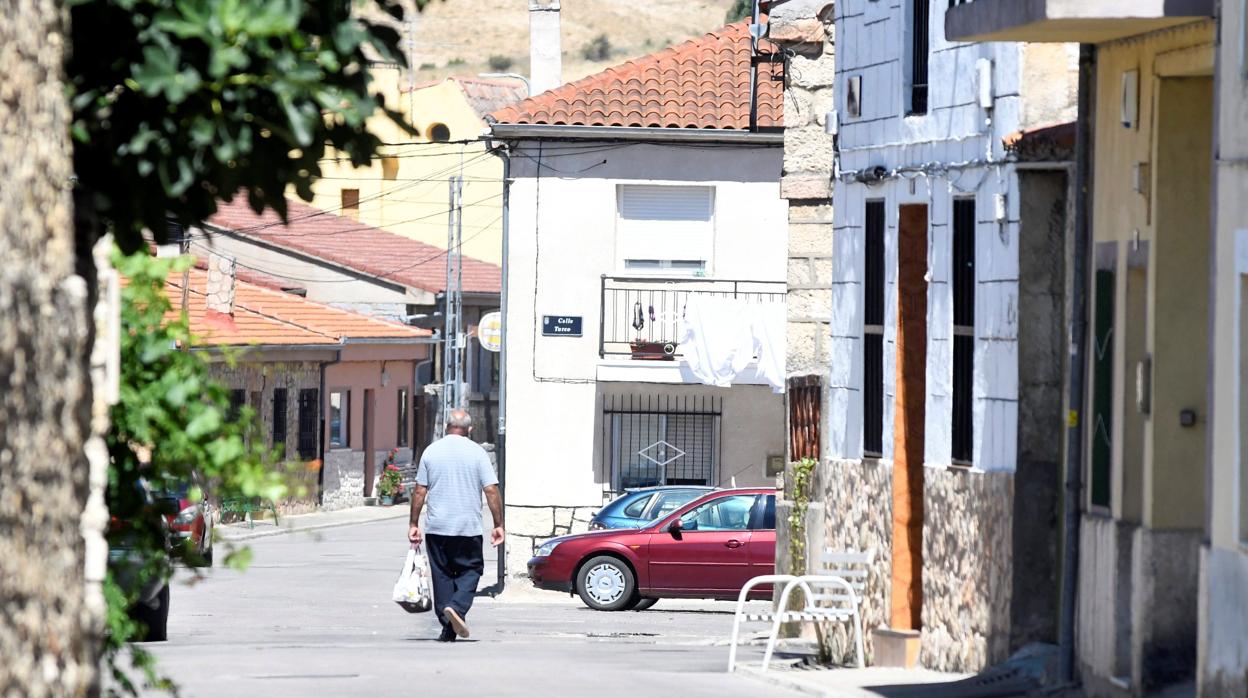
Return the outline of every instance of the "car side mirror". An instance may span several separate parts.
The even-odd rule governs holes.
[[[681,520],[677,518],[671,522],[667,528],[668,531],[674,539],[679,540],[682,538],[681,534],[683,527]]]

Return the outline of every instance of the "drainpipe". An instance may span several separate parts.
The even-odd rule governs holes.
[[[327,412],[324,408],[326,403],[326,371],[327,367],[341,362],[341,350],[337,350],[333,361],[320,363],[319,379],[318,402],[317,407],[319,419],[318,440],[317,452],[321,465],[318,475],[318,503],[323,506],[324,488],[324,475],[326,464],[325,460],[326,450],[325,445]]]
[[[1091,198],[1093,162],[1093,129],[1096,107],[1093,97],[1095,83],[1096,47],[1084,43],[1080,48],[1078,97],[1079,113],[1077,122],[1075,180],[1075,221],[1071,292],[1070,345],[1070,361],[1068,366],[1066,460],[1063,509],[1064,513],[1059,644],[1060,652],[1059,673],[1062,683],[1074,682],[1075,654],[1076,592],[1078,580],[1080,510],[1083,442],[1082,431],[1085,382],[1088,268],[1091,240]]]
[[[757,132],[757,113],[758,91],[757,87],[758,75],[758,38],[754,34],[754,28],[759,22],[759,0],[752,0],[751,27],[750,26],[751,40],[749,109],[749,132]]]
[[[504,516],[506,503],[506,420],[507,408],[508,306],[509,252],[510,188],[511,182],[508,146],[504,143],[490,150],[502,160],[503,171],[502,184],[502,234],[500,308],[501,323],[500,332],[501,349],[498,393],[499,401],[496,450],[498,485]],[[506,584],[506,539],[498,546],[497,561],[497,583],[489,592],[495,596],[502,593]]]

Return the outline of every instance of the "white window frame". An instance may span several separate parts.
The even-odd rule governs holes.
[[[623,276],[708,277],[712,275],[716,234],[716,188],[710,185],[621,183],[616,185],[615,257],[618,274]],[[652,219],[625,217],[625,196],[628,191],[646,190],[700,190],[705,196],[705,221],[696,218]],[[655,266],[647,267],[630,266],[630,262],[652,262]],[[680,265],[700,261],[703,265],[697,269]],[[642,226],[651,228],[643,232],[635,229]],[[677,239],[677,236],[689,236],[696,239]],[[650,225],[641,221],[653,221]]]

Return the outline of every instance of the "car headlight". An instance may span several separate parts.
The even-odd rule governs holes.
[[[196,516],[198,507],[192,506],[182,509],[174,519],[172,523],[179,525],[188,525],[192,523]]]
[[[561,541],[549,541],[540,546],[536,554],[537,557],[543,557],[551,555],[555,548],[559,545]]]

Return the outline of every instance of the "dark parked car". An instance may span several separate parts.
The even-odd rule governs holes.
[[[179,485],[157,495],[174,546],[190,546],[182,549],[184,562],[189,566],[198,567],[211,567],[213,559],[213,514],[212,507],[202,495],[198,501],[191,501],[190,485]]]
[[[647,607],[660,598],[707,598],[735,600],[746,581],[755,576],[774,573],[775,533],[775,490],[771,488],[747,488],[711,491],[643,528],[597,531],[555,538],[543,544],[528,564],[530,580],[539,588],[579,594],[586,605],[596,610],[613,611]],[[771,585],[762,585],[751,592],[751,598],[771,598]]]
[[[659,486],[631,490],[612,501],[595,514],[589,524],[589,530],[596,530],[628,528],[640,528],[671,513],[686,503],[715,489],[699,486]]]

